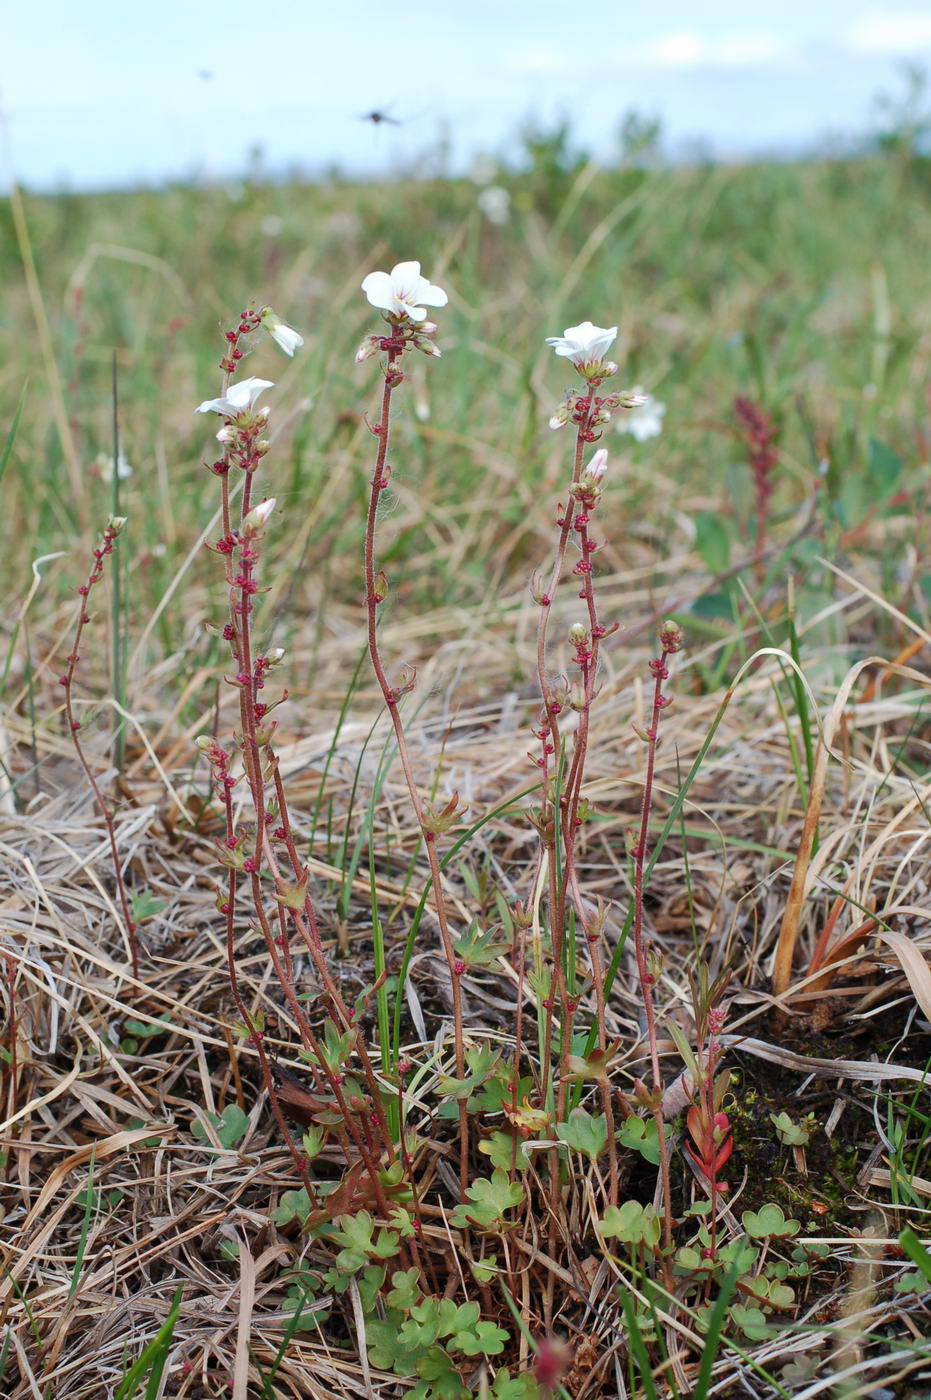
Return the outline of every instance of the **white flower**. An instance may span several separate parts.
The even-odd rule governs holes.
[[[260,230],[266,237],[273,238],[278,236],[281,232],[283,228],[283,220],[278,216],[273,214],[265,217],[260,221]]]
[[[262,315],[262,326],[279,346],[289,357],[293,356],[295,350],[304,344],[304,339],[298,332],[281,320],[270,307],[265,309]]]
[[[663,427],[663,420],[666,410],[666,404],[657,400],[638,385],[630,392],[640,400],[632,408],[622,414],[617,423],[618,431],[630,433],[638,442],[643,442],[660,434]]]
[[[477,199],[477,203],[480,210],[490,222],[496,225],[504,225],[509,221],[511,199],[509,191],[504,187],[497,185],[490,185],[480,191]]]
[[[273,386],[273,382],[253,377],[233,383],[229,388],[225,396],[212,400],[202,402],[195,411],[202,413],[213,411],[227,418],[233,418],[247,412],[251,412],[260,394],[266,389]]]
[[[582,473],[582,479],[588,482],[599,483],[604,476],[607,468],[608,454],[606,449],[600,447],[594,454]]]
[[[445,307],[448,300],[447,293],[421,275],[419,261],[397,263],[390,273],[377,271],[366,276],[361,286],[370,304],[396,317],[405,316],[416,323],[426,320],[425,306]]]
[[[583,371],[587,368],[601,363],[617,335],[617,327],[601,328],[594,325],[589,320],[578,325],[566,328],[563,337],[548,337],[546,343],[553,347],[558,356],[569,358],[576,367]]]
[[[94,466],[99,477],[104,483],[112,483],[114,478],[114,464],[112,456],[101,452],[95,459]],[[115,476],[119,480],[125,480],[132,476],[133,470],[121,449],[116,464]]]

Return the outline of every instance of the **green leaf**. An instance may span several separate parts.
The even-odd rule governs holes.
[[[497,1374],[491,1392],[493,1400],[538,1400],[539,1394],[539,1388],[536,1380],[531,1373],[525,1372],[513,1377],[508,1370],[502,1368]]]
[[[491,1229],[501,1223],[505,1212],[521,1204],[524,1198],[524,1189],[522,1185],[510,1182],[505,1170],[496,1169],[491,1178],[479,1178],[466,1191],[470,1204],[457,1204],[452,1215],[452,1223],[457,1228],[467,1228],[471,1223],[479,1228]]]
[[[659,1244],[661,1225],[653,1205],[643,1205],[637,1201],[628,1200],[620,1207],[609,1206],[600,1224],[600,1231],[604,1237],[616,1237],[631,1245],[644,1244],[651,1248],[656,1248]]]
[[[478,1148],[481,1153],[489,1157],[493,1166],[508,1171],[515,1169],[525,1169],[531,1165],[523,1144],[523,1140],[517,1135],[504,1130],[493,1131],[490,1138],[479,1141]]]
[[[558,1138],[573,1150],[585,1156],[593,1163],[606,1151],[608,1138],[607,1123],[605,1114],[593,1115],[580,1106],[570,1111],[568,1122],[557,1122],[556,1129]]]
[[[770,1118],[774,1125],[780,1141],[784,1145],[792,1147],[803,1147],[807,1145],[810,1139],[814,1116],[810,1115],[800,1123],[795,1123],[788,1113],[783,1111],[777,1114],[770,1114]]]
[[[409,1311],[419,1302],[421,1295],[420,1285],[421,1271],[419,1267],[415,1266],[405,1271],[396,1271],[391,1275],[392,1287],[385,1298],[388,1305],[403,1312]]]
[[[876,438],[870,438],[866,464],[867,476],[874,494],[879,494],[883,499],[893,493],[902,472],[903,460],[888,446]]]
[[[492,1356],[500,1354],[509,1338],[508,1332],[489,1321],[477,1321],[473,1328],[455,1333],[449,1343],[451,1348],[471,1356],[483,1355]]]
[[[369,1265],[356,1280],[361,1302],[363,1313],[368,1314],[374,1311],[377,1298],[386,1275],[386,1269],[384,1265]]]
[[[654,1118],[644,1119],[634,1115],[627,1118],[617,1134],[617,1139],[620,1144],[639,1153],[648,1162],[653,1165],[659,1165],[660,1154],[657,1124]],[[697,1204],[710,1209],[712,1203],[705,1201]]]
[[[770,1328],[762,1311],[758,1308],[735,1304],[730,1309],[730,1316],[745,1335],[752,1340],[762,1340],[770,1335]]]
[[[470,966],[490,966],[501,956],[510,950],[510,941],[502,935],[501,930],[493,926],[483,933],[477,925],[473,925],[465,936],[454,944],[455,956]]]
[[[487,1047],[472,1047],[466,1057],[470,1074],[460,1079],[443,1075],[438,1076],[438,1089],[440,1094],[458,1099],[467,1098],[489,1078],[498,1063],[499,1057],[498,1053]]]
[[[298,1190],[285,1191],[281,1196],[279,1204],[272,1213],[273,1223],[277,1226],[285,1226],[295,1220],[301,1223],[305,1221],[311,1210],[311,1203],[306,1188],[302,1187]]]
[[[139,1039],[146,1039],[164,1034],[166,1030],[170,1028],[172,1017],[170,1011],[161,1014],[153,1021],[142,1021],[134,1019],[127,1019],[123,1024],[123,1028],[130,1035]]]
[[[696,536],[695,544],[697,550],[711,575],[717,575],[725,572],[729,566],[731,553],[731,534],[720,512],[698,511],[694,517]]]
[[[167,907],[167,901],[156,897],[147,889],[131,891],[131,904],[133,920],[138,923],[155,916]]]
[[[743,1212],[741,1219],[747,1234],[753,1238],[787,1238],[798,1233],[801,1227],[799,1221],[786,1218],[781,1208],[772,1202],[761,1206],[758,1212],[750,1210]]]
[[[224,1148],[231,1149],[244,1137],[249,1126],[249,1116],[235,1104],[228,1104],[221,1114],[207,1112],[206,1116],[214,1130],[219,1141]],[[207,1140],[207,1131],[198,1119],[192,1125],[192,1135],[199,1140]]]

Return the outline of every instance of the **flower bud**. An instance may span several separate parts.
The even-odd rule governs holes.
[[[202,752],[207,753],[211,752],[216,741],[207,735],[200,735],[194,741],[195,747]]]
[[[269,668],[276,666],[281,662],[285,654],[285,649],[282,647],[277,647],[269,651],[266,658]]]
[[[584,686],[577,682],[571,689],[569,699],[569,704],[572,709],[577,712],[583,712],[587,707],[587,700]]]
[[[380,337],[372,335],[367,337],[360,346],[355,356],[355,363],[361,363],[373,357],[379,352],[380,346]]]
[[[550,598],[546,591],[544,583],[538,571],[534,571],[531,576],[530,585],[530,589],[533,600],[539,605],[544,606],[550,602]]]
[[[599,448],[594,454],[582,473],[583,480],[595,483],[600,482],[606,473],[608,458],[607,449]]]
[[[276,506],[276,498],[269,498],[255,506],[247,515],[242,523],[242,535],[244,539],[254,538],[264,527],[267,523]]]
[[[557,430],[565,426],[568,421],[570,414],[568,403],[562,403],[554,412],[550,418],[548,426],[553,430]]]
[[[587,628],[581,623],[575,623],[569,628],[568,636],[571,643],[575,646],[581,646],[588,642],[589,638],[589,634]]]
[[[127,517],[123,516],[110,516],[108,521],[107,530],[111,536],[115,538],[121,532],[127,521]]]
[[[216,438],[220,443],[225,444],[234,441],[237,435],[234,429],[227,424],[216,433]]]
[[[294,351],[304,344],[304,339],[300,334],[281,320],[270,306],[263,310],[261,317],[262,326],[289,357],[293,357]]]
[[[681,629],[674,620],[665,620],[659,631],[660,644],[666,652],[677,652],[682,649],[683,639]]]

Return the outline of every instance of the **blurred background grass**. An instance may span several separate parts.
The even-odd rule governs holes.
[[[438,332],[444,359],[415,365],[394,431],[394,511],[384,523],[383,562],[407,609],[472,608],[520,594],[551,533],[548,502],[559,494],[566,443],[545,425],[568,380],[542,339],[582,319],[618,326],[619,382],[644,385],[668,406],[663,437],[642,445],[608,428],[613,480],[603,511],[615,571],[634,561],[645,570],[695,549],[711,575],[739,562],[752,540],[753,482],[731,410],[737,393],[757,399],[780,425],[781,456],[774,502],[775,538],[788,537],[813,501],[816,546],[843,564],[871,559],[877,583],[897,595],[905,562],[931,592],[920,525],[927,484],[931,278],[931,162],[904,140],[846,160],[664,168],[634,154],[619,168],[605,170],[575,151],[568,129],[528,134],[521,173],[489,169],[484,181],[282,184],[247,178],[232,184],[110,194],[20,196],[54,362],[43,359],[9,200],[0,207],[3,294],[0,418],[8,426],[25,385],[25,405],[4,480],[6,544],[0,567],[8,600],[25,595],[36,556],[65,551],[47,570],[40,595],[49,603],[70,593],[112,499],[112,361],[116,359],[121,449],[133,472],[120,486],[129,528],[122,552],[130,635],[150,624],[140,664],[156,665],[200,622],[216,577],[211,556],[196,556],[179,582],[178,573],[216,505],[216,480],[201,465],[213,439],[193,407],[219,390],[222,330],[250,299],[270,303],[307,338],[293,363],[259,342],[243,371],[272,379],[274,445],[263,490],[278,497],[284,516],[270,538],[278,622],[302,618],[325,631],[352,626],[359,589],[360,520],[372,449],[363,414],[376,409],[376,371],[353,363],[353,351],[374,320],[358,286],[367,271],[413,256],[451,295]],[[486,186],[503,190],[496,224],[481,210]],[[698,608],[711,617],[733,611],[718,590]],[[807,573],[815,546],[783,563]]]

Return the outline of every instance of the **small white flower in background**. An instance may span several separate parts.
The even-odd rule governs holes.
[[[480,210],[491,223],[499,226],[507,223],[510,216],[511,195],[507,189],[498,185],[490,185],[480,191],[477,199],[477,203]]]
[[[229,388],[225,396],[202,402],[194,411],[200,413],[215,412],[227,418],[234,418],[244,413],[251,412],[259,396],[266,389],[273,386],[273,382],[253,377],[233,383]]]
[[[281,217],[276,215],[268,215],[263,218],[260,223],[260,230],[266,237],[273,238],[277,237],[282,231],[284,225]]]
[[[608,453],[606,449],[600,448],[594,454],[582,473],[582,480],[594,483],[599,483],[605,475],[608,461]]]
[[[601,328],[594,325],[589,320],[578,325],[566,328],[562,337],[551,337],[546,339],[546,344],[552,346],[558,356],[569,358],[578,369],[583,372],[603,362],[607,351],[613,343],[617,334],[617,327]]]
[[[661,434],[663,426],[663,418],[666,412],[666,404],[657,400],[638,385],[631,392],[631,398],[636,397],[637,402],[618,418],[617,431],[631,434],[639,442],[643,442]]]
[[[94,460],[94,470],[101,480],[106,483],[112,483],[114,478],[114,462],[112,456],[101,452]],[[121,450],[117,459],[115,475],[120,480],[125,480],[133,475],[133,469]]]
[[[271,307],[266,307],[262,314],[262,326],[279,346],[289,357],[293,357],[295,349],[300,348],[304,343],[303,337],[295,330],[282,321]]]
[[[396,264],[390,273],[378,271],[368,274],[361,285],[370,304],[396,317],[405,316],[415,322],[423,322],[426,318],[426,306],[441,307],[447,305],[448,299],[446,292],[421,275],[419,260]]]
[[[480,154],[475,157],[472,163],[470,171],[470,178],[476,184],[484,186],[493,182],[498,173],[498,162],[490,156]]]

